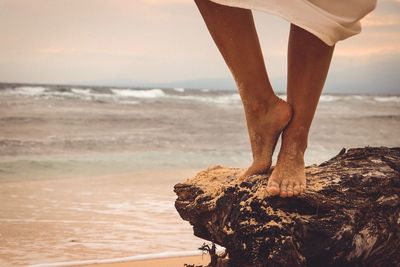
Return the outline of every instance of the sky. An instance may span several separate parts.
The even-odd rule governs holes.
[[[131,86],[205,88],[235,89],[235,85],[229,71],[211,38],[193,0],[0,0],[0,82]],[[329,93],[400,94],[400,0],[379,0],[376,10],[362,20],[363,29],[361,33],[337,44],[325,89]],[[279,92],[283,92],[286,85],[286,58],[289,23],[281,18],[254,10],[254,16],[269,75],[275,89]]]

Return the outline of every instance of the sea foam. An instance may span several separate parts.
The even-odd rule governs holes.
[[[46,88],[37,86],[39,87],[26,86],[22,86],[24,87],[19,87],[14,90],[16,92],[14,93],[25,95],[30,95],[32,96],[39,95],[43,94],[46,90]]]
[[[199,95],[196,95],[176,96],[177,99],[188,100],[196,101],[204,103],[213,104],[222,104],[220,105],[229,104],[237,104],[241,102],[240,95],[236,93],[233,94],[221,95],[210,96],[210,95],[203,96]]]
[[[71,87],[71,91],[76,94],[79,95],[89,96],[93,94],[90,89],[73,88],[72,89]]]
[[[183,93],[185,90],[184,88],[173,88],[174,91]]]
[[[124,89],[111,89],[112,93],[119,97],[126,97],[145,98],[151,98],[164,97],[165,95],[164,91],[163,91],[160,89],[139,90]]]
[[[374,97],[374,100],[378,102],[394,102],[399,103],[400,101],[400,97],[398,96],[387,96],[385,97]]]

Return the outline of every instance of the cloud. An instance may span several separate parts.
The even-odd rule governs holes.
[[[229,70],[226,66],[205,25],[193,0],[86,0],[82,1],[60,0],[0,0],[0,40],[0,80],[23,82],[60,82],[94,80],[97,76],[104,80],[116,78],[166,82],[176,80],[194,80],[193,84],[211,78],[228,79],[231,87],[232,82]],[[378,2],[378,8],[363,20],[363,32],[340,43],[335,49],[333,73],[347,70],[350,65],[352,69],[352,76],[360,77],[363,70],[381,57],[398,59],[400,54],[400,37],[399,33],[400,19],[398,15],[400,0],[383,0]],[[273,81],[284,84],[286,73],[287,39],[290,24],[280,18],[259,12],[254,12],[260,39],[264,52],[269,73]],[[380,69],[384,72],[394,65],[383,65],[378,62]],[[339,76],[344,82],[352,77]],[[220,84],[214,79],[208,84]]]
[[[45,54],[63,54],[71,56],[75,55],[75,56],[92,54],[102,56],[107,56],[128,57],[139,57],[145,54],[140,48],[136,49],[122,50],[124,49],[102,49],[84,48],[74,47],[76,48],[70,47],[49,47],[43,48],[37,50],[38,53]]]
[[[365,27],[380,27],[395,26],[399,26],[400,24],[400,17],[398,16],[392,15],[390,16],[379,16],[381,17],[375,16],[367,17],[364,21],[363,19],[362,25]]]
[[[150,5],[165,6],[173,4],[177,4],[186,5],[193,4],[193,1],[191,0],[140,0],[137,2]]]
[[[351,48],[339,49],[335,52],[335,56],[351,58],[363,59],[367,59],[371,57],[375,57],[389,55],[400,55],[400,45],[392,44],[386,44],[388,45],[373,47]]]

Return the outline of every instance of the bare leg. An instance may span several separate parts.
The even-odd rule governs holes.
[[[307,147],[308,134],[314,115],[327,75],[334,49],[334,47],[329,46],[324,43],[314,35],[299,27],[292,24],[290,32],[288,50],[288,74],[287,101],[293,108],[293,116],[291,121],[282,136],[282,145],[278,157],[277,164],[269,180],[267,190],[270,194],[275,195],[279,194],[283,197],[297,195],[305,191],[306,179],[304,169],[304,154]]]
[[[201,14],[212,37],[222,55],[236,82],[243,103],[251,145],[253,156],[253,163],[241,177],[241,179],[254,174],[266,172],[269,168],[271,164],[272,154],[279,136],[288,123],[291,117],[291,108],[287,103],[277,97],[274,93],[269,80],[265,66],[262,53],[251,10],[232,7],[216,4],[207,0],[195,0]]]

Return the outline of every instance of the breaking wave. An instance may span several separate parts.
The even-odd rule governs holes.
[[[126,88],[87,87],[67,86],[17,86],[13,87],[0,87],[0,94],[14,94],[30,97],[63,98],[73,98],[91,101],[110,101],[125,104],[136,104],[142,101],[163,100],[192,101],[203,103],[222,105],[239,104],[241,103],[240,95],[234,91],[224,91],[205,89],[193,89],[187,90],[184,88],[154,88],[148,89]],[[357,95],[335,95],[325,94],[320,97],[320,102],[326,103],[342,101],[356,101],[380,103],[400,103],[400,96],[379,96]],[[286,95],[279,94],[279,97],[286,99]]]

